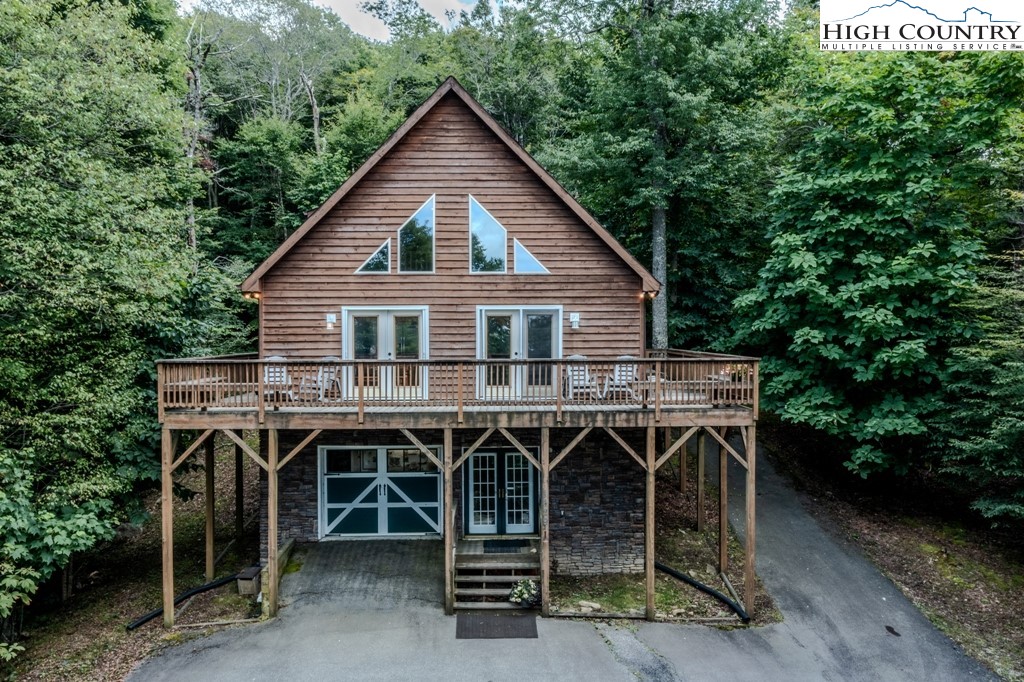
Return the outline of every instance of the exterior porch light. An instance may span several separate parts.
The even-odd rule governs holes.
[[[337,321],[337,315],[329,313],[328,315],[327,313],[325,318],[326,324],[326,330],[333,330],[335,325]]]

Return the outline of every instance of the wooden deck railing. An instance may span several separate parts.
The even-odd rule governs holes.
[[[354,361],[261,360],[253,357],[203,358],[159,361],[158,366],[159,413],[162,420],[166,410],[256,410],[261,420],[266,410],[289,408],[316,410],[344,408],[357,411],[361,422],[365,411],[384,408],[456,410],[460,421],[465,410],[553,411],[576,410],[667,409],[742,406],[758,409],[758,362],[756,358],[705,354],[687,351],[652,351],[644,358],[529,360],[516,361],[462,360]]]

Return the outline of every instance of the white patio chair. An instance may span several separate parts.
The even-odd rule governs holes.
[[[583,355],[571,355],[566,358],[566,397],[570,400],[580,399],[588,396],[600,399],[601,393],[597,378],[590,373],[590,365],[586,363],[587,357]]]
[[[268,364],[266,363],[286,362],[286,358],[282,356],[269,356],[264,359],[264,394],[274,400],[279,396],[285,396],[289,400],[295,401],[292,380],[287,365],[283,364]]]
[[[638,381],[638,372],[637,357],[629,355],[618,356],[612,372],[606,379],[602,394],[603,399],[607,399],[610,393],[623,393],[634,399],[640,399],[634,388],[634,384]]]
[[[341,394],[342,387],[340,374],[341,368],[340,364],[321,364],[318,371],[317,384],[319,400],[324,401],[327,395],[334,386],[337,386],[338,392],[337,396]],[[336,356],[325,356],[320,361],[324,363],[336,363],[340,362],[340,358]]]

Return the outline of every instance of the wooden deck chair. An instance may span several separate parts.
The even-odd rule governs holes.
[[[342,365],[333,363],[340,363],[340,358],[336,356],[326,356],[321,359],[321,363],[331,363],[333,364],[321,364],[318,370],[317,380],[318,396],[320,401],[324,401],[333,387],[337,386],[337,395],[340,396],[342,388],[340,374]]]
[[[571,355],[566,358],[568,362],[566,366],[566,397],[570,400],[578,399],[588,396],[600,399],[601,393],[597,380],[590,372],[590,366],[586,363],[587,357],[583,355]]]
[[[282,356],[269,356],[264,359],[264,394],[268,396],[273,400],[280,396],[286,396],[288,400],[294,401],[296,399],[293,390],[292,380],[286,364],[275,365],[265,363],[285,362],[286,358]]]
[[[629,355],[618,356],[612,372],[606,379],[601,398],[607,399],[610,393],[624,393],[634,399],[640,399],[634,388],[634,384],[638,381],[638,370],[637,357]]]

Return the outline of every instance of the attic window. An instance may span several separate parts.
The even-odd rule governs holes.
[[[514,238],[514,270],[516,274],[549,274],[547,268],[540,263],[538,259],[529,252],[518,240]]]
[[[507,271],[506,265],[507,243],[507,230],[479,203],[470,195],[469,200],[469,216],[471,243],[471,272],[478,273],[503,273]]]
[[[398,270],[402,273],[430,273],[434,271],[434,236],[435,214],[435,197],[431,196],[398,231]]]
[[[391,241],[389,237],[362,265],[357,271],[357,273],[390,273],[390,245]]]

